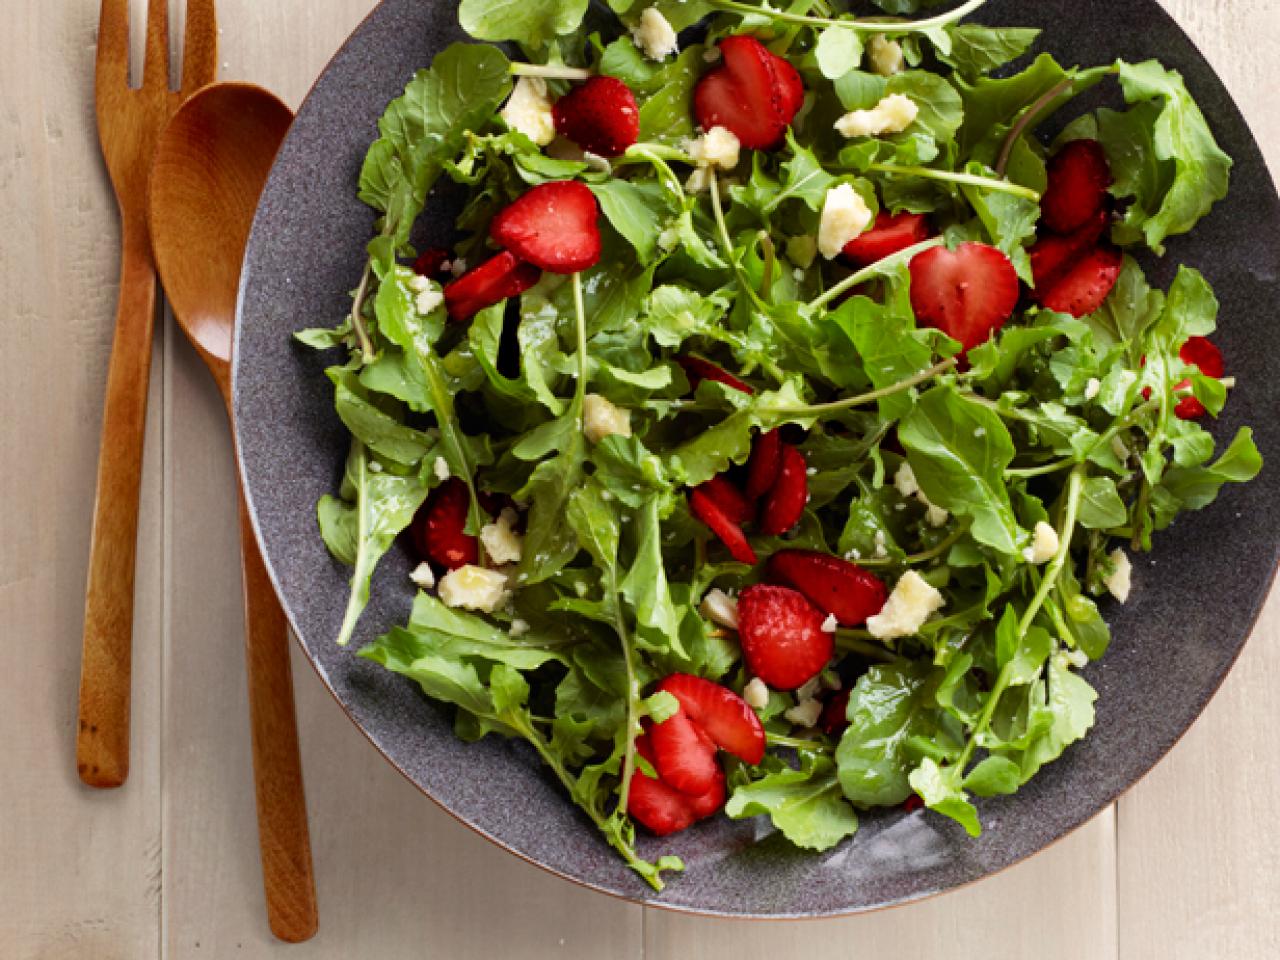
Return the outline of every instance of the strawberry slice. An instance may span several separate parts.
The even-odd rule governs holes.
[[[818,725],[823,732],[829,735],[833,735],[839,733],[848,726],[847,711],[850,694],[850,690],[843,690],[838,692],[824,704]]]
[[[1042,235],[1029,250],[1034,286],[1032,294],[1033,299],[1038,298],[1058,279],[1096,245],[1108,225],[1109,219],[1105,211],[1100,213],[1074,232],[1064,235],[1048,234]]]
[[[856,266],[868,266],[909,247],[928,239],[933,235],[926,215],[907,212],[893,214],[881,209],[871,228],[848,242],[841,252]]]
[[[807,464],[801,452],[790,444],[782,443],[779,470],[776,481],[766,497],[762,507],[760,529],[766,535],[780,535],[793,528],[800,519],[808,501]]]
[[[624,82],[611,76],[595,75],[557,100],[553,107],[553,117],[557,132],[575,143],[584,150],[605,157],[616,157],[638,141],[640,127],[639,112],[634,94]]]
[[[420,559],[427,560],[449,571],[478,561],[478,539],[464,532],[470,504],[469,494],[465,482],[452,476],[434,491],[424,506],[415,516],[411,529],[411,536]]]
[[[1082,139],[1069,142],[1049,161],[1047,186],[1041,202],[1042,222],[1048,230],[1064,234],[1077,230],[1103,210],[1108,189],[1113,181],[1105,152],[1096,140]]]
[[[735,485],[723,476],[717,476],[699,486],[699,490],[715,503],[729,520],[736,524],[741,524],[754,518],[754,506]]]
[[[717,767],[716,779],[706,793],[696,797],[684,794],[659,779],[651,777],[637,768],[630,782],[628,798],[628,814],[655,835],[662,836],[684,830],[696,821],[716,813],[724,803],[725,795],[724,775]],[[637,752],[656,767],[654,751],[648,735],[641,735],[635,742]]]
[[[835,556],[811,550],[787,549],[773,554],[768,561],[766,573],[769,579],[797,589],[825,613],[833,615],[841,625],[849,627],[859,626],[882,609],[888,597],[888,590],[881,580],[860,566]]]
[[[786,59],[770,52],[770,66],[775,87],[779,91],[782,114],[788,125],[803,105],[805,90],[802,79],[797,69]]]
[[[825,615],[801,593],[788,587],[757,584],[744,589],[739,598],[739,635],[748,671],[776,690],[795,690],[826,668],[834,651],[834,635],[821,630]]]
[[[1109,245],[1102,245],[1087,253],[1063,273],[1040,295],[1040,303],[1047,309],[1081,318],[1093,313],[1100,308],[1115,285],[1123,265],[1123,257],[1118,249]]]
[[[715,745],[751,765],[760,764],[765,752],[765,733],[758,716],[742,698],[724,686],[694,675],[679,673],[669,675],[659,683],[657,689],[671,693],[680,703],[683,713],[706,734]]]
[[[719,505],[699,487],[690,492],[690,509],[696,517],[709,527],[725,545],[734,559],[740,562],[753,565],[757,562],[757,557],[738,524],[728,517]]]
[[[793,78],[774,63],[776,59],[757,39],[746,36],[729,36],[719,43],[723,63],[704,75],[694,89],[693,104],[696,118],[704,131],[720,125],[737,135],[742,146],[751,149],[771,149],[781,144],[787,127],[798,108]]]
[[[663,722],[649,724],[647,730],[654,756],[654,764],[663,782],[685,794],[698,797],[711,789],[720,771],[716,758],[716,743],[681,709]]]
[[[424,250],[414,262],[413,269],[419,275],[433,278],[448,274],[448,271],[443,269],[443,265],[450,257],[449,251],[441,247],[431,247]]]
[[[747,467],[748,474],[745,492],[749,499],[756,500],[772,489],[777,481],[781,465],[782,447],[781,434],[776,430],[759,434],[754,441]]]
[[[486,261],[445,286],[444,293],[449,318],[454,321],[464,321],[488,306],[518,295],[536,283],[542,272],[534,265],[520,262],[511,252],[504,251]]]
[[[601,238],[597,222],[599,210],[595,197],[586,185],[577,181],[553,181],[535,186],[504,209],[493,220],[489,231],[495,241],[529,263],[555,273],[569,274],[585,270],[598,262],[601,254]]]
[[[702,380],[709,380],[721,383],[731,388],[747,394],[753,394],[754,390],[750,385],[711,362],[697,356],[684,356],[677,358],[677,362],[684,371],[691,385],[695,390]]]
[[[1179,356],[1184,363],[1196,365],[1202,374],[1217,379],[1225,374],[1225,364],[1220,350],[1207,338],[1200,336],[1192,336],[1180,347]],[[1175,406],[1175,415],[1181,419],[1188,420],[1199,419],[1207,414],[1207,410],[1201,401],[1193,395],[1187,395],[1180,398]],[[1192,382],[1188,379],[1180,382],[1176,388],[1190,388]]]
[[[924,325],[939,329],[960,343],[965,351],[984,342],[1008,320],[1016,306],[1019,294],[1019,283],[1015,268],[1002,252],[988,245],[976,242],[964,242],[953,251],[941,246],[929,249],[913,257],[909,266],[911,277],[910,298],[917,320]]]
[[[695,820],[705,819],[715,814],[723,807],[726,797],[725,774],[717,766],[717,775],[711,787],[703,794],[699,796],[686,798]]]

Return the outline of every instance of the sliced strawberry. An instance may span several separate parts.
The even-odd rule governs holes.
[[[748,671],[776,690],[795,690],[826,668],[834,650],[834,635],[822,630],[825,615],[801,593],[788,587],[757,584],[746,588],[739,597],[739,635]]]
[[[617,157],[638,140],[640,124],[637,102],[632,92],[624,82],[611,76],[595,75],[556,101],[552,110],[556,131],[575,143],[584,150],[605,157]]]
[[[881,209],[871,228],[848,242],[843,249],[843,255],[856,266],[867,266],[923,241],[933,235],[926,215],[904,212],[893,214]]]
[[[1064,235],[1048,234],[1042,235],[1029,250],[1034,285],[1033,298],[1037,298],[1049,289],[1051,285],[1095,246],[1108,225],[1108,216],[1104,210],[1074,232]]]
[[[722,476],[717,476],[699,486],[700,490],[717,505],[729,520],[736,524],[741,524],[754,518],[755,511],[753,505],[733,483]]]
[[[698,797],[711,789],[720,770],[716,758],[716,745],[704,730],[692,721],[682,708],[663,722],[649,724],[648,733],[654,756],[654,764],[662,781],[683,793]]]
[[[656,835],[663,836],[683,830],[692,825],[698,817],[691,803],[691,798],[658,779],[651,777],[637,767],[631,779],[627,800],[627,809],[631,817]],[[654,763],[654,754],[647,735],[643,735],[635,740],[638,753],[651,763]]]
[[[832,735],[839,733],[848,726],[847,711],[850,694],[850,690],[843,690],[838,692],[825,703],[817,725],[825,734]]]
[[[807,463],[798,449],[784,442],[781,446],[780,466],[777,479],[765,498],[761,511],[760,530],[767,535],[782,535],[798,523],[808,502]]]
[[[705,131],[720,125],[737,135],[742,146],[752,149],[771,149],[781,144],[786,129],[795,111],[787,109],[794,104],[794,89],[789,75],[780,83],[773,56],[759,41],[747,36],[729,36],[719,43],[723,63],[704,75],[694,89],[693,101],[695,116]]]
[[[541,272],[535,265],[520,262],[512,253],[504,251],[486,261],[444,287],[444,295],[450,319],[456,321],[466,320],[488,306],[518,295],[538,282]]]
[[[734,389],[747,394],[753,394],[754,390],[751,386],[713,363],[702,358],[694,356],[684,356],[677,358],[677,363],[681,366],[694,389],[703,379],[721,383]]]
[[[1215,378],[1221,378],[1226,370],[1221,352],[1211,341],[1201,336],[1192,336],[1180,347],[1179,356],[1184,363],[1196,365],[1202,374]],[[1201,401],[1193,395],[1188,394],[1180,398],[1175,406],[1175,414],[1179,419],[1192,420],[1203,418],[1208,412]],[[1191,381],[1187,379],[1179,383],[1175,389],[1191,388]],[[1145,394],[1149,397],[1149,388]]]
[[[466,484],[456,477],[451,477],[435,490],[415,517],[411,529],[411,535],[420,559],[429,561],[449,571],[478,561],[478,539],[464,532],[470,504],[470,499]]]
[[[882,609],[888,597],[888,589],[879,578],[856,564],[832,555],[810,550],[788,549],[777,552],[770,557],[766,569],[769,580],[796,588],[825,613],[834,615],[841,625],[849,627],[859,626]]]
[[[952,251],[942,246],[929,249],[913,257],[909,266],[911,277],[910,299],[919,323],[939,329],[960,343],[965,351],[984,342],[1008,320],[1016,306],[1019,294],[1019,282],[1013,265],[1001,251],[982,243],[965,242]]]
[[[915,811],[924,807],[924,802],[918,794],[913,793],[906,798],[902,805],[904,812],[910,813]]]
[[[599,210],[595,197],[586,185],[577,181],[553,181],[535,186],[499,213],[492,221],[490,232],[495,241],[529,263],[555,273],[569,274],[585,270],[598,262],[601,254],[601,238],[597,223]]]
[[[725,545],[734,559],[740,562],[753,565],[757,562],[757,557],[738,524],[730,519],[716,502],[700,488],[695,488],[690,494],[689,502],[691,510],[696,517],[709,527]]]
[[[770,65],[775,86],[780,94],[780,105],[783,116],[788,125],[803,105],[805,90],[801,76],[794,66],[786,59],[770,52]]]
[[[758,434],[754,442],[747,467],[748,475],[745,492],[748,499],[755,500],[767,493],[777,482],[782,460],[782,445],[781,434],[776,430]]]
[[[448,273],[443,267],[450,257],[450,253],[447,249],[439,247],[431,247],[424,250],[414,262],[413,269],[419,275],[429,277],[438,277]]]
[[[1058,233],[1070,233],[1078,229],[1104,209],[1107,191],[1113,181],[1105,153],[1101,145],[1095,140],[1082,139],[1069,142],[1049,161],[1047,186],[1041,201],[1042,222],[1046,228]]]
[[[692,813],[696,820],[701,820],[711,816],[720,810],[724,804],[726,797],[725,775],[717,765],[716,777],[711,786],[706,792],[699,796],[686,798]]]
[[[672,674],[662,680],[656,689],[671,693],[680,703],[683,712],[719,747],[751,765],[760,764],[765,752],[765,733],[758,716],[742,698],[724,686],[690,674]]]
[[[1079,318],[1093,313],[1100,308],[1115,285],[1123,265],[1123,257],[1118,249],[1109,245],[1102,245],[1090,251],[1058,277],[1047,290],[1040,294],[1040,301],[1045,308]]]

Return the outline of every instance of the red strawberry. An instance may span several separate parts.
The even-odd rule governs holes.
[[[671,693],[680,703],[683,712],[695,724],[719,747],[752,765],[760,763],[765,752],[765,734],[759,718],[747,703],[738,695],[724,686],[703,678],[688,674],[672,674],[662,680],[656,689]]]
[[[647,730],[654,755],[654,764],[662,781],[683,793],[694,796],[702,795],[712,787],[720,771],[716,758],[716,744],[682,709],[663,722],[649,724]]]
[[[770,557],[766,568],[769,579],[796,588],[825,613],[834,615],[841,625],[849,627],[859,626],[882,609],[889,595],[885,584],[873,574],[853,563],[835,556],[811,550],[788,549],[779,551]]]
[[[1080,228],[1104,208],[1107,191],[1113,181],[1105,153],[1101,145],[1095,140],[1082,139],[1069,142],[1049,161],[1047,186],[1041,201],[1042,221],[1046,228],[1058,233],[1070,233]]]
[[[452,476],[434,491],[424,506],[416,515],[411,530],[411,535],[420,558],[448,570],[478,562],[478,539],[464,532],[470,504],[469,494],[465,482]]]
[[[748,671],[771,687],[780,690],[794,690],[821,672],[831,659],[834,649],[833,634],[822,631],[825,615],[802,594],[787,587],[757,584],[746,588],[739,597],[739,635]]]
[[[782,112],[788,125],[803,105],[805,90],[801,76],[794,66],[787,60],[770,52],[770,64],[774,83],[780,94],[780,104]]]
[[[730,521],[736,524],[741,524],[754,518],[754,506],[733,483],[722,476],[717,476],[699,486],[699,490],[715,503]]]
[[[694,389],[703,380],[710,380],[724,384],[734,389],[747,394],[753,394],[755,390],[751,386],[710,361],[694,356],[685,356],[677,358],[677,363],[681,366]]]
[[[704,794],[694,797],[687,797],[690,809],[696,820],[701,820],[711,816],[717,812],[723,807],[726,797],[725,776],[718,766],[716,777],[711,786]]]
[[[1030,248],[1029,253],[1035,289],[1032,294],[1033,298],[1040,297],[1072,266],[1095,246],[1108,224],[1108,216],[1103,210],[1073,233],[1065,235],[1045,234]]]
[[[637,102],[631,90],[622,80],[597,74],[556,101],[552,110],[557,132],[575,143],[584,150],[606,157],[617,157],[638,140],[640,124]]]
[[[843,249],[843,254],[857,266],[867,266],[929,238],[932,234],[927,217],[923,214],[904,212],[894,214],[881,210],[871,228],[848,242]]]
[[[807,464],[802,454],[793,445],[781,443],[780,467],[776,481],[766,497],[761,510],[760,530],[767,535],[780,535],[793,528],[800,519],[808,501]]]
[[[431,247],[424,250],[414,262],[413,269],[419,275],[429,277],[437,277],[448,273],[443,267],[444,263],[449,259],[450,255],[449,251],[440,247]]]
[[[1196,365],[1202,374],[1215,378],[1221,378],[1226,370],[1222,355],[1218,348],[1206,338],[1201,336],[1192,336],[1180,347],[1179,356],[1184,363]],[[1175,415],[1181,419],[1188,420],[1199,419],[1207,414],[1207,410],[1201,401],[1193,395],[1185,395],[1180,398],[1175,407]],[[1191,388],[1191,381],[1187,379],[1178,383],[1177,388]],[[1149,397],[1149,388],[1145,394]]]
[[[652,778],[637,768],[630,782],[628,801],[628,813],[638,822],[655,834],[661,836],[677,832],[718,811],[723,804],[725,797],[724,775],[717,767],[717,775],[711,787],[701,796],[689,796],[678,791],[659,779]],[[638,753],[652,764],[654,760],[654,752],[647,734],[637,738],[635,745]]]
[[[959,342],[966,351],[986,340],[1008,320],[1016,306],[1019,294],[1019,283],[1014,267],[1003,253],[993,247],[978,242],[965,242],[952,251],[942,246],[929,249],[913,257],[909,266],[911,277],[910,300],[918,321],[924,325],[937,328]]]
[[[456,321],[466,320],[488,306],[518,295],[536,283],[542,272],[531,264],[520,262],[512,253],[504,251],[469,271],[444,287],[444,295],[450,319]]]
[[[738,524],[731,520],[714,500],[698,487],[690,493],[690,507],[695,516],[710,528],[725,545],[734,559],[740,562],[753,565],[757,562],[757,557]]]
[[[776,59],[760,42],[749,36],[729,36],[718,44],[724,61],[702,77],[695,88],[693,98],[695,116],[703,129],[708,130],[715,126],[724,126],[737,136],[742,146],[752,149],[772,149],[781,143],[786,129],[798,108],[793,78],[774,63]]]
[[[838,692],[825,703],[817,725],[825,734],[832,735],[839,733],[848,726],[847,711],[850,693],[847,689]]]
[[[1039,294],[1040,301],[1045,308],[1079,318],[1093,313],[1100,308],[1116,283],[1123,264],[1123,257],[1118,249],[1109,245],[1102,245],[1090,251],[1057,278],[1048,289]]]
[[[601,254],[601,238],[597,223],[599,209],[593,193],[586,185],[577,181],[553,181],[535,186],[504,209],[493,220],[489,231],[495,241],[529,263],[555,273],[569,274],[585,270],[598,262]]]
[[[747,467],[748,475],[745,492],[748,498],[755,500],[769,491],[777,481],[781,466],[781,434],[776,430],[759,434],[755,439]]]
[[[913,793],[902,803],[902,808],[905,812],[910,813],[915,811],[924,807],[924,802],[920,796]]]

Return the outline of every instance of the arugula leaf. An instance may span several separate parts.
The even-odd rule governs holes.
[[[641,264],[648,264],[654,257],[662,227],[662,218],[668,213],[661,201],[663,191],[660,185],[653,183],[637,184],[627,180],[611,179],[600,183],[592,184],[591,188],[609,222],[635,248]]]
[[[974,78],[990,72],[1023,55],[1035,42],[1042,31],[1038,29],[1016,28],[994,28],[979,24],[957,24],[949,28],[951,39],[951,49],[948,53],[938,52],[938,59],[956,70],[965,78]]]
[[[686,48],[671,62],[663,64],[655,74],[652,83],[655,92],[640,104],[640,137],[641,141],[678,145],[685,139],[693,136],[692,109],[693,88],[703,72],[705,64],[702,60],[703,46],[695,44]]]
[[[805,752],[800,769],[784,766],[734,790],[725,807],[726,814],[734,820],[767,813],[775,827],[797,846],[819,851],[828,849],[856,832],[858,823],[855,812],[843,796],[833,760]]]
[[[493,41],[516,40],[536,48],[557,36],[568,35],[577,30],[587,9],[588,0],[460,0],[458,11],[460,24],[466,32],[477,39]]]

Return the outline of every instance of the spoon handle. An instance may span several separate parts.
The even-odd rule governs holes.
[[[256,800],[262,872],[269,925],[276,937],[288,942],[302,942],[313,936],[317,929],[318,915],[292,682],[287,622],[261,556],[242,494],[240,495],[240,519],[246,619],[246,655]]]

